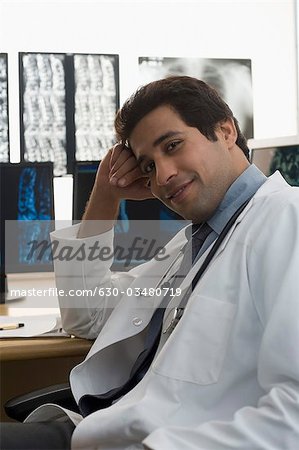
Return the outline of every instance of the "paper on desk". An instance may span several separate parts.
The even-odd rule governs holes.
[[[68,336],[68,334],[62,330],[61,325],[61,320],[59,315],[36,315],[32,316],[18,316],[14,317],[10,316],[0,316],[0,329],[2,324],[13,323],[24,323],[23,327],[11,330],[0,330],[0,338],[30,337],[35,337],[39,336],[43,337],[52,336]]]

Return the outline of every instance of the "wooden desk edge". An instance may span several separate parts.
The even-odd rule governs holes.
[[[0,362],[8,361],[25,360],[42,359],[67,356],[77,356],[86,355],[93,343],[93,341],[79,338],[59,337],[49,337],[47,338],[36,338],[2,339],[0,341]]]

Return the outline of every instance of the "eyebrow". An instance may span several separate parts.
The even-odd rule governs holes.
[[[165,140],[176,135],[181,134],[182,134],[182,132],[176,131],[169,131],[159,137],[153,142],[153,146],[155,147],[157,146]]]
[[[183,134],[182,132],[178,131],[172,131],[170,130],[157,138],[153,143],[153,147],[157,147],[159,145],[165,140],[171,137]],[[137,165],[138,163],[139,167],[146,157],[141,155],[137,159]]]

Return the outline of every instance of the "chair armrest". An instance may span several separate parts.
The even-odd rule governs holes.
[[[18,421],[22,421],[36,408],[46,403],[53,403],[74,411],[78,412],[78,406],[72,394],[70,386],[67,384],[60,384],[49,386],[49,387],[30,392],[30,393],[15,397],[4,404],[4,408],[7,416]]]

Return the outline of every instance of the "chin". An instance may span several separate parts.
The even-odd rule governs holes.
[[[176,210],[175,212],[179,215],[184,219],[190,221],[194,222],[194,214],[186,212],[184,212]]]

